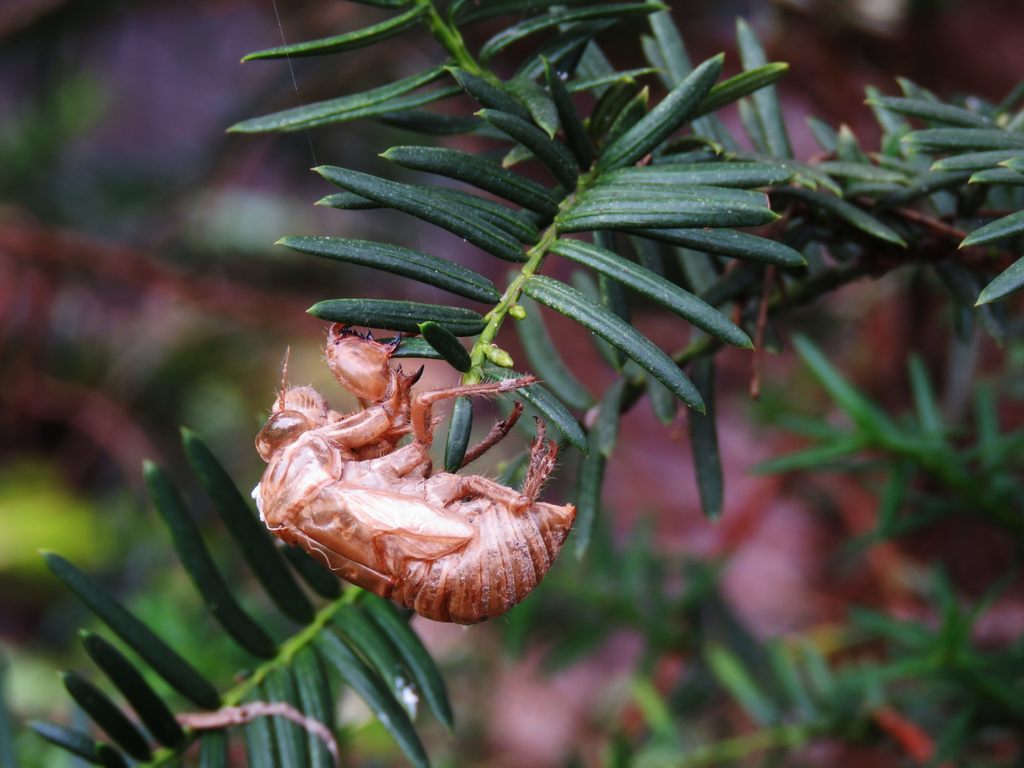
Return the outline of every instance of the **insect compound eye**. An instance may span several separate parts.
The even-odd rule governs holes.
[[[256,439],[256,448],[261,457],[267,462],[278,451],[295,441],[300,435],[314,427],[311,421],[302,413],[292,410],[284,410],[273,414],[261,430]]]
[[[326,357],[328,365],[338,382],[360,399],[379,403],[384,398],[390,379],[390,369],[388,363],[393,347],[351,334],[337,334],[332,332],[329,336],[326,351]]]

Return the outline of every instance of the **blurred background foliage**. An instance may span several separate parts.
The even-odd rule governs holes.
[[[748,398],[749,360],[738,350],[718,355],[719,434],[729,492],[717,525],[701,516],[684,429],[664,430],[643,407],[626,416],[606,480],[605,512],[583,563],[566,554],[538,594],[505,618],[472,630],[416,623],[445,671],[460,721],[454,739],[426,726],[424,735],[436,765],[704,765],[758,753],[758,743],[720,741],[735,752],[680,763],[679,750],[748,731],[772,736],[762,747],[809,740],[786,730],[788,710],[826,731],[846,717],[851,739],[816,741],[784,765],[939,765],[942,747],[979,721],[992,765],[1018,764],[1021,752],[1024,591],[1013,565],[1019,561],[1021,497],[984,473],[984,442],[1020,456],[1024,403],[1024,347],[1013,333],[1002,347],[975,332],[957,338],[944,300],[919,272],[849,286],[794,317],[792,328],[811,328],[833,367],[816,366],[813,348],[765,358],[759,401]],[[292,381],[316,384],[339,399],[320,362],[321,325],[303,311],[325,295],[394,296],[366,271],[299,256],[269,244],[285,233],[311,232],[383,239],[398,230],[404,243],[443,253],[454,241],[410,219],[314,209],[323,182],[300,170],[324,161],[353,166],[407,135],[368,121],[306,133],[253,137],[225,136],[224,127],[248,116],[336,95],[339,82],[378,83],[415,70],[428,57],[412,42],[345,59],[294,60],[288,67],[237,64],[242,52],[360,27],[377,17],[352,3],[292,2],[237,0],[88,3],[83,0],[8,0],[0,10],[0,517],[0,637],[7,660],[3,681],[22,765],[57,765],[66,760],[19,726],[26,718],[68,719],[69,704],[52,669],[82,667],[84,654],[70,642],[85,613],[41,566],[38,548],[57,550],[98,575],[171,643],[210,672],[244,664],[199,609],[141,490],[140,457],[151,457],[185,477],[177,425],[198,429],[243,488],[252,487],[262,469],[251,444],[272,396],[284,347],[292,344]],[[789,1],[785,2],[678,2],[671,7],[697,60],[724,49],[734,56],[733,18],[743,14],[756,26],[771,58],[792,65],[779,88],[799,159],[817,153],[803,115],[853,127],[864,146],[877,146],[878,129],[862,99],[865,84],[892,94],[897,73],[943,95],[969,91],[998,102],[1024,72],[1024,7],[1010,0]],[[847,376],[892,419],[948,436],[948,454],[889,451],[828,384]],[[860,710],[866,683],[844,672],[881,657],[884,642],[892,664],[909,659],[903,710]],[[354,765],[402,764],[390,741],[371,717],[355,713]],[[967,701],[949,680],[979,667],[1001,670]],[[632,33],[601,40],[619,66],[640,66]],[[610,376],[580,343],[576,375],[604,386]],[[958,658],[943,675],[915,674],[913,663]],[[571,344],[579,330],[555,317],[551,329]],[[230,578],[247,579],[232,556],[217,559]],[[963,514],[929,515],[931,497]],[[431,301],[429,289],[410,283],[409,299]],[[442,383],[451,373],[438,363],[426,375]],[[844,685],[850,689],[850,711],[835,708]],[[476,265],[499,281],[501,264]],[[556,481],[551,498],[570,492]]]

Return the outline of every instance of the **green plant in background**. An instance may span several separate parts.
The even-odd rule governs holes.
[[[193,470],[250,568],[277,609],[297,630],[284,641],[275,640],[237,601],[212,558],[176,486],[159,466],[147,462],[144,472],[151,499],[171,533],[176,552],[211,613],[231,639],[256,662],[243,681],[223,693],[98,584],[57,554],[45,554],[49,567],[115,635],[191,708],[206,710],[243,707],[250,701],[285,701],[313,722],[330,723],[334,698],[330,669],[356,691],[394,736],[413,764],[427,765],[427,756],[409,718],[409,696],[417,689],[440,720],[451,728],[452,714],[441,677],[415,634],[390,604],[353,588],[342,594],[337,578],[299,550],[279,548],[210,451],[196,434],[185,429],[182,442]],[[74,671],[64,674],[65,686],[78,705],[133,759],[157,765],[173,762],[199,736],[197,729],[183,729],[167,703],[155,692],[139,669],[118,647],[99,634],[84,631],[81,638],[87,653],[133,709],[160,747],[156,750],[102,690]],[[244,729],[251,765],[331,765],[330,742],[284,718],[260,717]],[[47,723],[32,724],[41,735],[85,759],[104,765],[126,765],[119,750],[78,731]],[[202,737],[200,765],[226,765],[228,744],[222,727]],[[295,579],[296,572],[319,597],[328,602],[317,610]]]
[[[396,15],[362,30],[251,54],[246,59],[334,55],[426,29],[439,46],[434,66],[373,89],[244,121],[233,132],[297,131],[366,117],[425,137],[470,134],[494,143],[501,158],[426,144],[390,147],[380,157],[405,169],[455,180],[487,197],[446,184],[412,183],[328,164],[314,170],[340,189],[317,202],[341,210],[388,208],[436,225],[514,267],[503,288],[470,268],[398,244],[319,236],[289,236],[279,242],[293,250],[375,269],[447,291],[482,308],[359,298],[325,299],[309,310],[316,318],[406,333],[396,356],[447,359],[466,385],[528,369],[543,381],[520,394],[578,453],[575,550],[588,561],[560,565],[546,588],[511,615],[506,640],[520,649],[534,635],[548,635],[555,664],[578,657],[617,628],[634,627],[644,638],[647,651],[632,694],[648,725],[649,740],[612,739],[608,766],[710,766],[827,737],[857,742],[878,737],[879,712],[904,709],[945,735],[929,760],[987,755],[985,738],[1020,732],[1021,649],[993,652],[972,647],[970,630],[978,609],[964,612],[943,580],[936,589],[942,625],[934,631],[861,613],[843,646],[857,648],[876,636],[887,652],[836,669],[812,644],[763,646],[743,630],[718,597],[715,565],[675,562],[657,555],[639,535],[622,549],[612,545],[599,515],[604,468],[614,451],[620,417],[646,394],[662,423],[674,421],[680,400],[687,410],[702,506],[710,518],[721,514],[723,492],[714,413],[714,354],[725,345],[757,350],[781,344],[770,321],[856,280],[908,266],[934,275],[947,291],[961,334],[971,335],[974,321],[1005,344],[1017,343],[1020,332],[996,302],[1024,285],[1024,260],[1017,259],[1023,231],[1024,119],[1020,88],[999,105],[975,98],[951,104],[904,80],[901,98],[867,94],[883,133],[880,150],[866,153],[850,130],[809,123],[823,153],[817,163],[796,161],[774,87],[787,65],[769,62],[747,24],[736,27],[742,72],[724,79],[721,54],[693,66],[665,7],[653,2],[578,4],[455,0],[443,8],[430,0],[375,0]],[[153,464],[144,469],[151,498],[171,532],[180,558],[215,619],[256,664],[230,689],[221,691],[85,574],[57,555],[46,555],[52,571],[177,695],[166,702],[122,651],[96,632],[82,635],[88,653],[133,709],[158,747],[100,689],[75,672],[63,678],[71,696],[116,746],[50,723],[34,725],[42,735],[95,764],[169,764],[198,740],[200,765],[226,765],[228,719],[207,731],[171,712],[277,702],[288,707],[240,723],[251,765],[327,765],[330,743],[311,724],[333,725],[332,705],[343,682],[365,701],[414,765],[428,763],[407,706],[416,690],[449,728],[453,719],[439,674],[404,618],[388,604],[339,583],[302,553],[276,547],[243,497],[196,434],[185,432],[185,449],[196,475],[289,630],[272,632],[237,603],[169,477]],[[943,422],[921,365],[910,363],[918,418],[896,422],[854,390],[809,340],[795,342],[808,367],[852,421],[852,431],[816,424],[811,431],[821,444],[765,469],[813,468],[868,453],[889,471],[877,536],[882,539],[964,509],[977,510],[1020,543],[1020,434],[999,435],[991,390],[979,389],[977,427],[968,445]],[[583,385],[545,327],[541,306],[565,315],[589,331],[616,379],[602,394]],[[630,322],[637,305],[666,310],[692,326],[689,343],[667,354]],[[642,19],[650,26],[639,42],[649,66],[621,72],[613,67],[593,38]],[[743,709],[760,730],[718,740],[708,726],[689,722],[723,696]],[[688,653],[696,664],[678,691],[664,698],[646,676],[654,659],[665,653]],[[468,400],[456,403],[445,450],[446,467],[460,466],[473,422]],[[517,325],[528,364],[515,363],[498,342],[506,321]],[[737,103],[750,150],[726,128],[716,111]],[[430,108],[460,94],[475,102],[472,116]],[[481,24],[504,18],[509,24],[480,45],[470,44]],[[319,595],[320,608],[298,587],[293,570]],[[544,172],[542,182],[516,169],[528,161]],[[507,465],[503,479],[513,483],[523,459]],[[674,578],[689,585],[680,595],[664,588]],[[550,275],[553,262],[572,275],[566,282]],[[652,105],[651,86],[659,83],[667,94]],[[542,618],[558,614],[560,631]]]
[[[806,469],[820,471],[827,468],[849,472],[883,469],[888,475],[879,506],[878,528],[871,537],[880,540],[903,535],[949,515],[964,514],[982,518],[1003,529],[1016,541],[1021,541],[1024,530],[1019,508],[1024,491],[1019,469],[1024,461],[1024,431],[1000,434],[991,386],[978,386],[974,398],[974,425],[970,435],[956,434],[944,420],[922,360],[912,356],[908,366],[915,412],[912,418],[896,422],[851,385],[807,338],[795,337],[795,347],[817,379],[851,422],[852,430],[815,423],[810,426],[809,433],[818,443],[796,454],[782,456],[761,465],[761,471],[778,472]]]

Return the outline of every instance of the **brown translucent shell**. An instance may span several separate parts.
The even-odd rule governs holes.
[[[283,388],[268,421],[255,440],[258,452],[269,464],[253,495],[268,529],[289,544],[301,547],[344,579],[435,620],[469,624],[500,615],[525,598],[549,570],[575,519],[575,506],[539,502],[540,489],[556,464],[557,445],[545,439],[540,421],[523,486],[519,491],[478,475],[434,472],[429,451],[435,422],[431,407],[442,399],[494,395],[534,384],[531,377],[412,393],[417,376],[403,376],[388,364],[395,345],[380,343],[335,324],[328,333],[327,362],[338,381],[363,402],[363,408],[345,416],[330,410],[324,398],[311,387]],[[508,433],[509,423],[469,451],[467,455],[478,456]]]

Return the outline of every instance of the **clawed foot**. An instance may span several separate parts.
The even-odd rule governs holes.
[[[556,441],[547,441],[545,427],[542,419],[536,418],[537,434],[532,444],[528,469],[520,497],[514,504],[513,508],[516,513],[522,513],[529,509],[536,501],[545,483],[556,465],[558,447]]]

